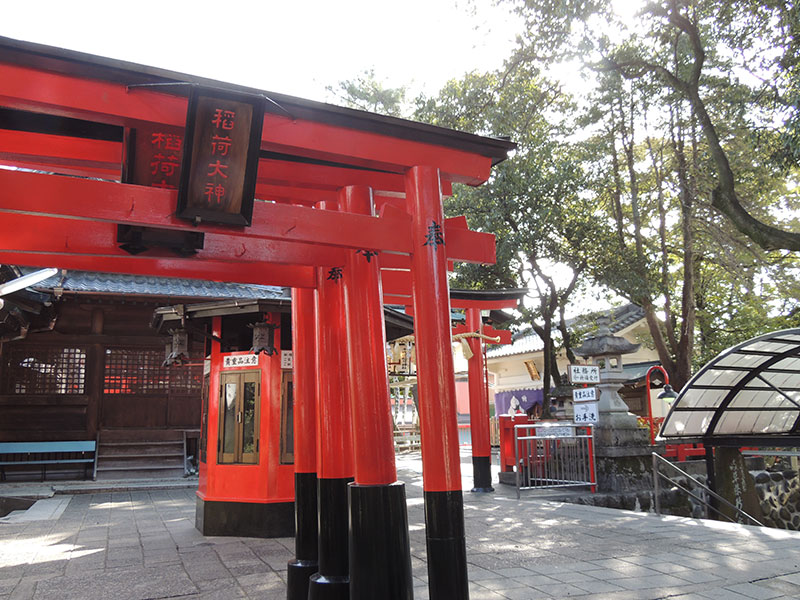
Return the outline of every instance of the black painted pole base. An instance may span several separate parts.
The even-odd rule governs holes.
[[[350,517],[350,540],[349,549],[350,571],[350,600],[413,600],[413,591],[405,485],[397,482],[392,484],[369,486],[350,484],[349,489]]]
[[[288,562],[287,577],[287,600],[308,600],[309,594],[309,581],[311,577],[318,572],[318,563],[315,561],[307,561],[296,559]]]
[[[424,492],[429,585],[429,600],[469,600],[469,595],[464,524],[463,499],[461,490],[442,492]]]
[[[349,600],[350,596],[349,589],[349,577],[326,577],[316,572],[309,580],[309,587],[308,600]]]
[[[287,579],[287,600],[308,600],[309,578],[319,571],[318,558],[317,478],[316,473],[295,473],[295,548],[296,558],[288,562]]]
[[[319,571],[310,578],[308,600],[349,600],[348,503],[348,485],[352,482],[352,478],[318,478],[319,543],[318,557]]]
[[[487,456],[472,456],[474,486],[470,492],[493,492],[491,470],[491,457]]]

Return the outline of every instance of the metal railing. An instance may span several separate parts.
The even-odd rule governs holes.
[[[591,425],[578,425],[570,423],[547,424],[535,423],[514,426],[514,439],[517,498],[520,499],[520,490],[564,487],[589,486],[594,493],[596,480],[593,441],[593,429]]]
[[[400,426],[394,432],[394,440],[395,452],[404,452],[416,450],[420,450],[421,446],[421,438],[419,429],[413,426]]]
[[[662,479],[680,489],[705,506],[707,519],[709,514],[709,508],[732,523],[739,521],[722,512],[708,500],[708,495],[730,508],[756,525],[764,527],[762,523],[712,490],[695,478],[666,459],[656,453],[652,453],[655,513],[661,516],[660,489],[660,480]],[[698,487],[704,489],[706,497],[701,497],[660,471],[659,464],[667,465],[682,476],[690,480]]]

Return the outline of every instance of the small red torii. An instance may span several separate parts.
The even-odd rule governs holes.
[[[474,337],[467,340],[473,355],[468,362],[468,369],[472,452],[474,492],[493,492],[491,473],[491,456],[488,389],[483,348],[483,338]],[[477,333],[492,337],[500,338],[499,344],[512,344],[511,332],[507,330],[498,330],[484,324],[481,314],[482,310],[497,310],[505,308],[515,308],[528,291],[524,289],[486,291],[451,290],[451,307],[464,309],[466,314],[466,324],[456,326],[451,333],[455,335],[466,333]]]

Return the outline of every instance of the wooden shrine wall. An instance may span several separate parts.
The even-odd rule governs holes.
[[[192,340],[193,365],[167,368],[161,366],[165,356],[164,337],[156,334],[149,326],[154,307],[163,303],[120,301],[79,296],[61,299],[58,304],[59,316],[53,331],[29,333],[26,339],[2,343],[0,350],[0,441],[38,441],[94,439],[99,429],[122,428],[193,429],[199,428],[203,346],[202,340]]]

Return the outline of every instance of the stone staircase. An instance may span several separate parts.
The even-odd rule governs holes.
[[[119,430],[101,430],[98,449],[97,480],[137,479],[183,477],[185,473],[183,430],[128,429]]]

